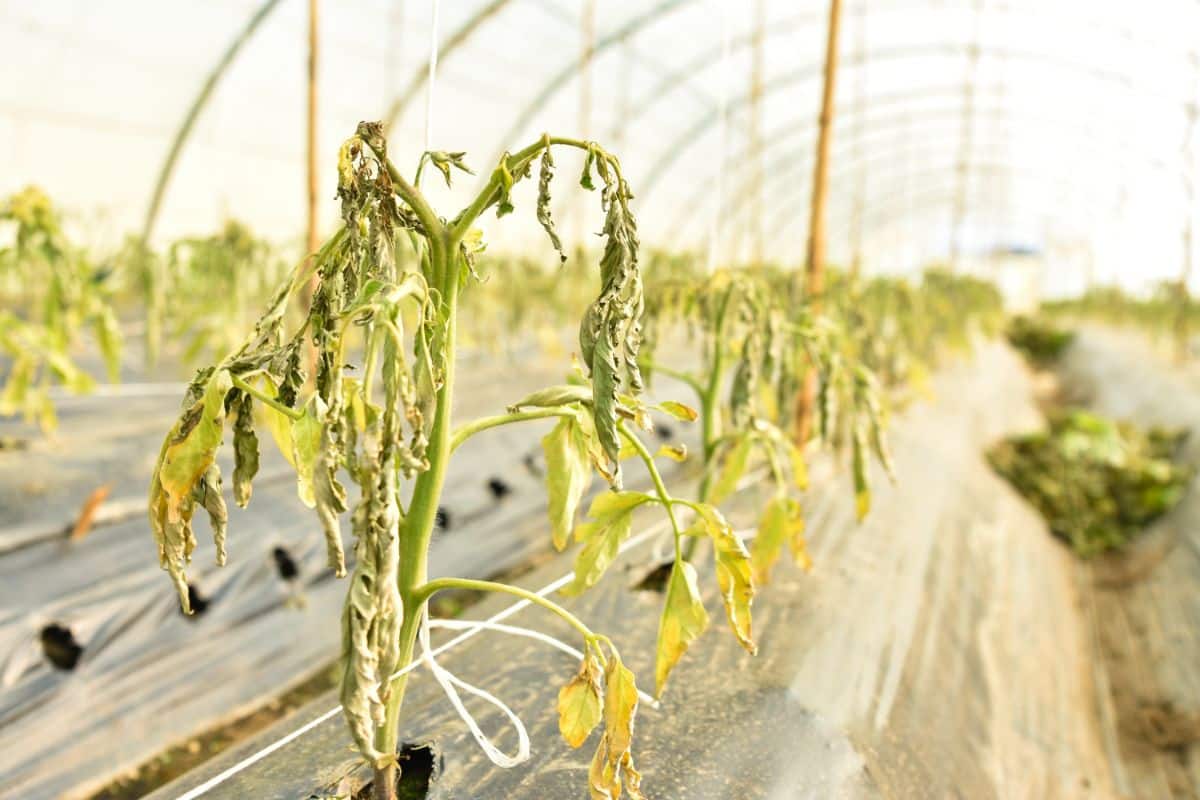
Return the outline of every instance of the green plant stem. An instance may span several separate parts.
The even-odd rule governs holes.
[[[497,169],[469,207],[451,224],[450,233],[451,241],[456,242],[461,240],[475,220],[491,205],[499,200],[501,188],[500,173]],[[509,156],[505,162],[508,171],[515,177],[537,156],[545,149],[553,145],[567,146],[585,150],[589,148],[589,142],[572,138],[544,136],[536,142]]]
[[[440,273],[446,276],[442,286],[443,312],[446,316],[445,353],[445,368],[442,385],[438,391],[427,453],[430,467],[417,477],[407,515],[400,529],[400,566],[397,580],[404,614],[400,636],[400,655],[398,666],[403,669],[411,662],[414,644],[422,612],[422,602],[415,593],[427,580],[428,551],[451,451],[451,411],[455,374],[456,320],[459,282],[457,272],[446,263],[445,230],[439,222],[436,231],[430,234],[431,241],[443,241],[442,247],[431,247],[431,268],[440,267]],[[407,673],[394,680],[389,688],[384,725],[377,732],[377,749],[389,755],[395,753],[398,738],[399,718],[407,683]]]
[[[440,578],[429,581],[415,591],[415,596],[421,604],[427,602],[436,592],[456,589],[460,590],[508,594],[518,597],[552,612],[570,625],[583,636],[586,642],[593,642],[598,638],[585,624],[567,610],[545,597],[520,587],[489,581],[460,578]]]
[[[624,423],[618,422],[618,429],[621,434],[634,448],[645,465],[653,481],[658,497],[665,509],[673,531],[675,555],[676,560],[682,560],[685,556],[682,550],[682,543],[683,533],[674,512],[674,500],[668,491],[658,469],[653,460],[653,456],[638,437],[628,432]]]
[[[250,384],[237,375],[231,373],[231,381],[234,386],[244,392],[251,395],[260,401],[294,421],[298,421],[304,416],[303,412],[289,407],[275,399]]]
[[[575,412],[565,407],[550,407],[533,409],[480,418],[459,426],[454,432],[451,438],[451,451],[455,450],[466,440],[472,436],[481,432],[492,428],[524,421],[556,417],[570,417],[575,416]]]

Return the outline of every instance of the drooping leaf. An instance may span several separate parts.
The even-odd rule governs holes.
[[[782,494],[773,498],[766,506],[760,519],[757,535],[752,543],[751,554],[754,583],[764,586],[769,580],[771,569],[777,561],[785,545],[790,546],[797,564],[806,570],[811,567],[804,537],[805,524],[800,504],[794,499]]]
[[[615,651],[609,660],[605,673],[604,723],[605,729],[589,771],[589,787],[592,800],[619,800],[624,789],[632,800],[646,800],[640,789],[641,776],[634,766],[631,747],[638,697],[633,673],[624,667]]]
[[[738,483],[747,469],[749,457],[754,445],[753,438],[744,435],[727,449],[717,477],[713,483],[708,494],[707,501],[715,505],[722,502],[736,491]]]
[[[241,507],[247,507],[252,493],[252,482],[259,469],[259,444],[254,425],[252,397],[248,393],[238,392],[234,408],[236,415],[234,427],[234,448],[235,464],[233,488],[235,501]]]
[[[677,402],[668,400],[659,402],[655,407],[681,421],[688,422],[695,421],[699,415],[696,410],[684,404]]]
[[[291,466],[296,467],[295,448],[292,438],[292,420],[286,415],[264,403],[260,403],[258,407],[272,438],[280,452]],[[279,390],[275,383],[269,376],[263,375],[260,379],[267,394],[273,398],[279,398]]]
[[[871,495],[867,470],[866,452],[867,446],[866,442],[867,436],[864,424],[856,418],[852,438],[852,466],[855,501],[856,519],[860,522],[866,517],[870,510],[871,502]]]
[[[573,748],[578,748],[584,743],[591,732],[600,722],[602,718],[603,691],[601,685],[601,668],[594,655],[590,654],[582,660],[578,673],[559,691],[557,703],[560,732],[566,742]]]
[[[591,482],[591,462],[584,434],[576,418],[566,416],[541,440],[547,467],[545,477],[553,542],[556,549],[560,551],[565,548],[574,525],[576,513],[581,499]]]
[[[702,634],[709,624],[709,617],[701,600],[694,567],[686,561],[677,561],[673,564],[667,587],[663,612],[660,620],[656,652],[655,695],[661,697],[670,673],[693,642]]]
[[[576,559],[574,581],[560,591],[570,596],[577,595],[596,584],[618,555],[620,544],[630,536],[633,511],[641,505],[655,499],[644,493],[628,491],[616,492],[611,491],[600,495],[594,500],[588,513],[589,520],[575,528],[575,539],[584,544]]]
[[[122,341],[119,324],[114,310],[109,306],[105,305],[97,313],[95,317],[95,331],[99,348],[103,357],[108,377],[111,382],[117,381],[119,377],[119,372]]]
[[[688,454],[686,445],[682,444],[674,445],[669,445],[665,444],[660,446],[657,455],[666,457],[677,462],[684,462],[687,458]]]
[[[189,404],[164,441],[151,483],[149,505],[150,523],[159,551],[160,565],[170,573],[185,613],[190,613],[185,568],[196,545],[191,523],[195,508],[195,490],[213,463],[223,435],[225,397],[233,386],[228,370],[201,372],[188,390]]]
[[[554,172],[554,164],[550,147],[548,143],[542,153],[540,164],[536,217],[550,239],[562,262],[567,260],[561,241],[555,229],[550,207],[551,203],[550,187]]]
[[[325,404],[319,395],[312,395],[305,406],[301,417],[291,422],[290,433],[293,449],[293,460],[297,475],[298,496],[303,503],[310,508],[315,508],[314,474],[316,462],[321,449],[321,440],[326,410]]]
[[[718,584],[730,626],[739,642],[748,653],[755,654],[757,650],[752,634],[751,608],[755,592],[750,557],[743,543],[718,509],[710,504],[697,504],[699,534],[708,536],[713,542],[715,555]]]

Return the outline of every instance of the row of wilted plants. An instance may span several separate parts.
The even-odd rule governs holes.
[[[297,470],[300,499],[315,510],[325,531],[330,566],[349,578],[343,618],[342,704],[353,739],[374,770],[374,796],[392,798],[397,766],[396,753],[409,666],[419,654],[430,599],[441,592],[461,589],[515,595],[558,617],[574,631],[583,659],[560,693],[557,707],[563,738],[576,748],[601,726],[587,784],[593,798],[643,797],[631,745],[640,691],[612,640],[549,598],[497,582],[426,575],[429,544],[450,461],[463,441],[499,426],[552,421],[543,440],[551,540],[558,549],[577,544],[574,581],[562,591],[569,596],[593,587],[617,558],[640,508],[663,513],[673,551],[658,628],[654,691],[661,695],[675,666],[709,624],[695,560],[709,551],[729,628],[746,651],[755,652],[751,611],[756,591],[785,547],[807,565],[799,492],[806,484],[805,451],[818,444],[849,454],[859,515],[869,509],[868,460],[892,467],[884,436],[887,392],[915,381],[945,342],[964,344],[998,314],[998,297],[985,286],[935,273],[920,288],[897,282],[835,282],[817,311],[796,288],[795,275],[767,268],[723,271],[705,277],[675,269],[661,281],[642,268],[631,190],[616,158],[594,142],[547,136],[502,157],[479,192],[455,215],[444,218],[390,161],[379,125],[363,123],[341,149],[337,181],[344,225],[282,283],[251,333],[224,357],[195,373],[180,418],[165,439],[150,487],[150,518],[160,558],[188,608],[185,568],[196,548],[192,518],[202,506],[212,524],[218,564],[223,562],[227,512],[215,455],[229,432],[234,450],[233,497],[248,504],[259,459],[260,431],[266,427]],[[604,249],[578,329],[578,366],[564,383],[533,392],[487,418],[452,420],[461,309],[474,291],[513,276],[489,272],[476,222],[493,209],[499,218],[514,211],[513,188],[527,178],[537,181],[536,216],[560,256],[563,251],[550,214],[555,152],[583,152],[582,187],[599,195]],[[701,425],[701,475],[694,496],[677,495],[664,481],[655,458],[686,458],[680,445],[651,450],[644,439],[658,413]],[[719,507],[757,469],[773,485],[750,550]],[[645,380],[655,374],[672,375],[694,392],[693,398],[644,400]],[[464,166],[462,154],[436,152],[421,157],[448,178]],[[625,486],[622,464],[638,460],[649,478],[648,488]],[[691,331],[688,349],[654,347],[669,331]],[[579,517],[581,505],[597,474],[608,486]],[[300,315],[287,313],[315,275],[317,287]],[[355,539],[352,558],[343,553],[341,528],[346,512]],[[809,371],[819,378],[810,408],[800,388]],[[811,440],[797,440],[798,419],[813,419]]]

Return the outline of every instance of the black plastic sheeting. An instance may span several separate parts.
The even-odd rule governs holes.
[[[230,506],[228,566],[216,568],[206,520],[197,519],[199,546],[189,573],[199,614],[185,619],[166,575],[159,569],[144,512],[145,486],[162,438],[177,413],[178,396],[134,400],[92,399],[66,404],[58,437],[34,442],[30,450],[0,453],[0,641],[0,795],[36,799],[84,796],[171,745],[251,709],[282,692],[337,656],[340,649],[339,619],[345,588],[325,566],[325,548],[315,514],[297,500],[294,479],[267,436],[263,438],[263,463],[248,510]],[[550,422],[490,430],[464,444],[452,465],[443,501],[445,529],[436,536],[431,555],[431,573],[484,577],[519,566],[549,547],[538,440]],[[490,370],[464,378],[460,392],[464,416],[499,412],[534,386],[533,380],[560,381],[557,365],[542,368],[521,388]],[[87,494],[101,483],[112,483],[107,522],[76,543],[63,536]],[[347,554],[352,552],[347,519],[343,522]]]

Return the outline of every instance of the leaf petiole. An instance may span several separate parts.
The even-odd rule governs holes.
[[[478,433],[492,428],[524,421],[556,417],[575,417],[576,412],[564,406],[532,409],[480,418],[460,426],[453,432],[450,446],[452,451],[458,448],[465,440]]]
[[[239,376],[231,373],[231,383],[237,388],[249,394],[270,407],[294,421],[300,420],[304,415],[302,411],[291,408],[273,398],[244,380]]]

